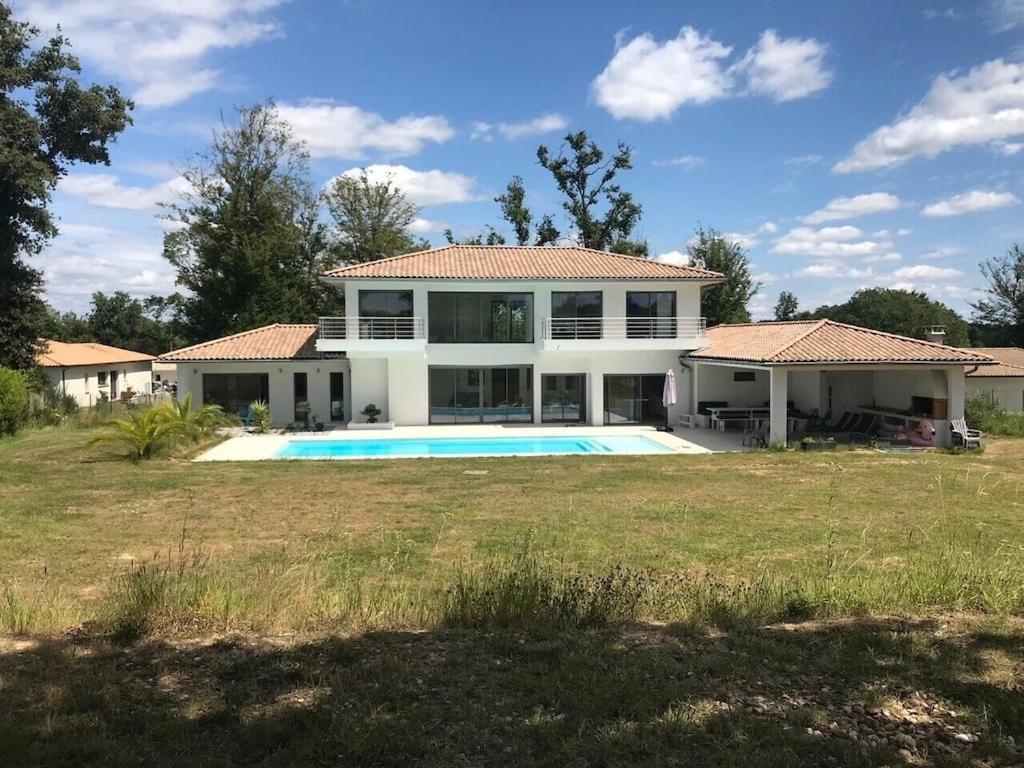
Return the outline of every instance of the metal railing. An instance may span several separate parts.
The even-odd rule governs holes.
[[[408,340],[425,338],[423,317],[321,317],[319,321],[319,339],[361,339],[384,340]]]
[[[699,338],[705,336],[706,320],[702,317],[630,318],[614,317],[602,318],[545,318],[543,322],[543,339],[587,340],[592,339],[653,339],[666,338],[670,339]]]

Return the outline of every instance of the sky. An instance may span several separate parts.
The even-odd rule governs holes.
[[[310,152],[313,182],[320,187],[339,174],[365,168],[374,178],[391,178],[422,209],[414,230],[439,246],[446,226],[463,238],[492,225],[512,237],[493,200],[515,173],[523,177],[534,214],[553,213],[564,233],[570,231],[552,180],[535,159],[539,143],[557,151],[567,131],[584,129],[606,150],[621,142],[632,148],[634,169],[621,175],[621,184],[644,206],[639,231],[654,258],[681,263],[696,226],[713,227],[744,244],[762,288],[750,306],[755,318],[769,317],[780,290],[793,291],[804,309],[843,301],[857,288],[879,286],[920,289],[966,314],[984,286],[977,264],[1024,240],[1024,0],[941,3],[881,0],[835,3],[759,0],[698,2],[347,0],[14,0],[15,15],[51,32],[59,25],[82,61],[85,80],[114,83],[135,100],[134,123],[113,145],[110,166],[76,166],[53,195],[61,233],[36,261],[46,274],[48,299],[58,310],[86,311],[93,291],[124,290],[139,297],[175,291],[173,271],[160,255],[165,227],[157,203],[175,200],[185,187],[181,174],[236,107],[274,99]]]

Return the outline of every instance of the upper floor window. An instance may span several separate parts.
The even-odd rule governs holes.
[[[676,291],[628,291],[627,296],[627,338],[672,338],[676,336]]]
[[[551,331],[552,338],[584,338],[602,338],[602,316],[603,312],[602,291],[589,291],[587,292],[552,292]]]
[[[380,339],[412,339],[414,333],[413,310],[413,292],[409,290],[360,290],[359,295],[359,338]]]
[[[431,292],[428,296],[429,343],[533,343],[533,295],[528,293],[452,292]]]

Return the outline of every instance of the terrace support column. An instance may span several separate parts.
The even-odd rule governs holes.
[[[946,446],[951,445],[951,434],[949,422],[953,420],[965,417],[965,402],[966,392],[965,369],[961,366],[946,368],[948,420],[944,422],[935,422],[936,434],[936,442],[941,445]]]
[[[778,368],[772,367],[770,371],[770,432],[769,443],[774,446],[778,445],[785,446],[787,442],[788,424],[787,418],[788,414],[788,370],[784,368]]]

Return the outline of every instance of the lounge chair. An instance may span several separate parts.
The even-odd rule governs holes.
[[[851,422],[855,419],[856,414],[845,411],[835,424],[829,424],[825,422],[815,425],[807,430],[810,432],[826,432],[830,433],[846,431]]]
[[[967,449],[982,447],[982,435],[981,431],[967,427],[965,418],[951,420],[951,437],[953,445]]]

